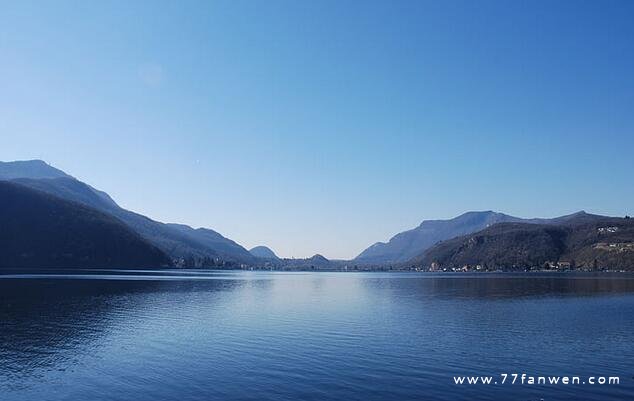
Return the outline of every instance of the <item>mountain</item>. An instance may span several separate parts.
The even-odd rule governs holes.
[[[575,217],[581,212],[552,219],[524,219],[492,211],[471,211],[449,220],[425,220],[416,228],[398,234],[391,238],[388,243],[378,242],[366,249],[353,260],[362,264],[379,264],[405,262],[417,256],[438,242],[478,231],[501,222],[518,222],[534,224],[555,224]]]
[[[257,246],[249,250],[249,251],[253,256],[264,259],[270,259],[277,260],[279,259],[277,255],[269,248],[265,246]]]
[[[409,262],[418,266],[429,267],[433,264],[442,268],[450,268],[479,265],[491,269],[521,269],[539,267],[549,264],[561,263],[584,269],[617,269],[634,270],[634,220],[627,218],[615,218],[581,213],[565,219],[558,219],[554,224],[500,223],[471,234],[444,241],[428,249]]]
[[[318,254],[316,254],[306,260],[308,262],[315,265],[324,265],[330,263],[330,261],[322,255]]]
[[[144,239],[120,221],[113,217],[86,206],[72,202],[9,181],[0,181],[0,261],[0,268],[132,268],[168,266],[172,262],[167,255]]]
[[[331,261],[319,254],[316,254],[311,257],[298,259],[292,258],[285,258],[279,260],[278,266],[286,270],[334,270],[339,269],[345,265],[342,261]]]
[[[56,196],[68,200],[92,207],[120,220],[148,241],[170,256],[178,266],[191,267],[205,266],[209,267],[240,263],[252,263],[256,260],[248,251],[233,241],[212,230],[203,228],[195,229],[185,225],[160,223],[140,214],[121,208],[104,192],[98,190],[39,160],[10,162],[0,163],[0,177]]]
[[[186,241],[190,247],[198,252],[208,253],[213,252],[223,261],[246,263],[250,263],[254,262],[254,258],[245,248],[215,231],[207,228],[199,228],[195,229],[186,225],[169,223],[164,225],[169,230],[171,236],[175,231],[182,235],[181,239]]]
[[[113,210],[119,207],[105,192],[99,191],[88,185],[69,176],[64,177],[50,178],[42,178],[38,179],[30,178],[14,178],[11,181],[69,200],[75,201],[95,208],[99,210]]]
[[[62,178],[60,177],[73,178],[60,170],[55,168],[40,160],[29,160],[25,161],[0,162],[0,180],[10,180],[18,178],[32,178],[36,179],[47,178]]]
[[[416,256],[439,241],[451,238],[480,230],[495,223],[511,221],[521,221],[522,219],[490,211],[468,212],[449,220],[425,220],[416,228],[397,234],[386,243],[380,242],[376,243],[365,250],[354,259],[355,262],[362,263],[377,264],[393,262],[404,262]]]

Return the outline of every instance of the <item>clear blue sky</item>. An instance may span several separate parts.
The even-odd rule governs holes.
[[[452,217],[468,210],[496,210],[524,217],[561,215],[583,209],[591,212],[620,215],[634,211],[634,1],[468,1],[464,2],[332,1],[229,1],[223,2],[94,1],[4,2],[0,7],[0,160],[40,158],[111,194],[123,206],[160,220],[213,228],[245,246],[267,245],[283,256],[306,257],[318,252],[332,258],[350,258],[372,243],[419,224],[423,219]]]

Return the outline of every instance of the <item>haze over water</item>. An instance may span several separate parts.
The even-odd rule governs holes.
[[[634,398],[633,364],[634,356],[634,276],[605,275],[438,275],[359,273],[174,272],[113,272],[78,272],[58,276],[32,275],[0,276],[0,391],[3,400],[229,400],[402,400],[425,399],[448,400],[564,400],[568,399],[621,400]],[[620,385],[454,385],[453,376],[502,374],[620,376]]]

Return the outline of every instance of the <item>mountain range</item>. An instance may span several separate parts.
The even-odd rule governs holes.
[[[629,218],[618,218],[593,215],[581,212],[568,218],[547,224],[539,223],[535,224],[514,222],[496,224],[477,232],[443,241],[424,251],[409,263],[425,268],[440,269],[468,268],[478,266],[482,269],[524,270],[534,268],[552,268],[613,269],[634,270],[634,220]]]
[[[119,220],[151,244],[157,247],[171,258],[173,265],[183,267],[196,267],[233,266],[241,264],[253,264],[257,259],[244,248],[233,241],[210,229],[202,228],[195,229],[186,225],[161,223],[137,213],[121,208],[110,196],[39,160],[8,162],[0,163],[0,180],[7,180],[54,196],[62,199],[80,204],[94,209]]]
[[[209,228],[193,228],[186,225],[160,222],[120,207],[109,195],[40,160],[0,162],[0,205],[6,206],[1,216],[0,266],[116,267],[143,266],[203,267],[211,268],[258,267],[289,269],[392,268],[402,269],[444,266],[451,268],[473,265],[507,269],[532,267],[561,262],[585,268],[634,268],[634,230],[630,219],[592,215],[582,212],[550,219],[525,219],[491,211],[468,212],[449,220],[425,220],[417,227],[395,235],[387,243],[379,242],[367,248],[351,261],[331,261],[320,255],[304,259],[281,259],[269,247],[259,246],[249,250]]]
[[[488,227],[499,223],[508,222],[538,224],[556,224],[574,218],[576,214],[550,219],[535,218],[531,219],[525,219],[491,211],[472,211],[448,220],[425,220],[416,228],[396,234],[387,243],[378,242],[363,251],[354,259],[354,263],[365,264],[381,264],[406,262],[419,255],[440,241],[479,231]]]

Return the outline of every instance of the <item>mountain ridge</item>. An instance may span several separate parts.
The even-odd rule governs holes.
[[[549,266],[588,269],[617,269],[634,270],[634,221],[629,218],[608,217],[583,213],[567,219],[559,220],[554,224],[500,223],[474,233],[443,241],[424,251],[408,263],[412,265],[425,268],[439,268],[450,269],[473,266],[489,269],[515,270]]]
[[[401,232],[395,235],[387,242],[379,242],[375,243],[360,253],[353,261],[362,264],[381,264],[406,262],[440,241],[475,232],[495,224],[503,222],[523,222],[533,224],[551,224],[568,219],[585,212],[583,211],[550,219],[544,218],[521,218],[490,210],[484,211],[469,211],[450,219],[444,219],[424,220],[415,228]]]
[[[17,178],[59,178],[63,177],[68,178],[73,178],[73,177],[41,160],[37,159],[30,160],[23,160],[6,162],[0,161],[0,180],[11,180]]]
[[[0,186],[0,268],[124,268],[167,267],[172,263],[167,255],[144,239],[116,218],[77,202],[72,202],[20,184],[2,180]]]
[[[195,229],[185,225],[159,222],[140,214],[121,208],[109,195],[86,184],[40,160],[5,162],[0,163],[0,179],[8,180],[67,200],[80,203],[110,215],[122,221],[145,239],[171,256],[177,266],[187,267],[222,266],[229,264],[251,263],[255,260],[248,251],[233,241],[210,229],[201,228]]]
[[[475,257],[456,251],[448,251],[449,247],[461,238],[495,227],[509,230],[497,237],[492,236],[488,243],[503,243],[511,249],[520,249],[523,253],[532,252],[533,259],[516,262],[528,264],[540,259],[542,254],[559,255],[562,249],[553,245],[557,236],[573,240],[579,235],[590,235],[587,229],[581,226],[592,224],[598,220],[619,219],[591,214],[582,211],[553,218],[521,218],[490,210],[482,211],[469,211],[450,219],[424,220],[415,228],[396,234],[387,242],[378,242],[367,248],[351,261],[329,260],[319,254],[303,259],[278,258],[271,249],[263,246],[253,248],[249,251],[234,241],[213,230],[206,228],[195,228],[182,224],[158,222],[140,214],[122,208],[107,194],[40,160],[0,162],[0,181],[15,184],[94,209],[117,220],[139,235],[143,239],[169,256],[176,267],[255,267],[262,265],[287,269],[300,268],[336,269],[350,265],[356,268],[404,266],[408,264],[421,264],[430,262],[426,257],[428,250],[433,249],[432,255],[446,262],[473,261]],[[572,247],[572,252],[577,252],[585,264],[592,255],[617,263],[616,259],[586,248]],[[623,236],[623,241],[614,245],[625,252],[629,252],[628,238]],[[530,240],[524,245],[517,239],[522,236]],[[594,244],[596,249],[602,250],[603,245]],[[442,253],[451,252],[453,260]],[[505,261],[496,256],[492,262]],[[491,250],[484,250],[484,254],[492,254]]]

